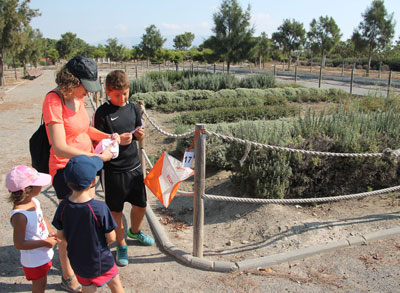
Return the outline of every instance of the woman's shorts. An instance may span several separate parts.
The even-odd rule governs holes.
[[[67,185],[65,182],[64,175],[64,168],[60,169],[58,169],[53,179],[53,187],[55,190],[56,195],[59,200],[62,200],[69,197],[72,193],[72,191]]]
[[[58,169],[53,179],[53,187],[55,190],[56,195],[59,200],[62,200],[69,197],[72,193],[72,191],[68,186],[65,181],[64,176],[64,168],[60,169]],[[96,178],[92,183],[92,187],[94,187],[96,182]]]
[[[89,286],[93,285],[97,287],[101,287],[105,285],[115,277],[117,276],[119,272],[117,267],[114,263],[114,265],[110,270],[103,274],[99,276],[92,278],[84,278],[77,275],[76,276],[79,283],[83,286]]]
[[[28,267],[23,267],[24,272],[27,279],[27,280],[31,281],[38,280],[46,276],[52,265],[52,261],[49,261],[49,262],[45,264],[38,267],[32,267],[34,268]]]

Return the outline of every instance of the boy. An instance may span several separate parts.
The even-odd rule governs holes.
[[[83,287],[83,292],[95,292],[97,287],[101,287],[107,284],[112,292],[124,292],[118,273],[118,269],[115,264],[114,259],[108,246],[111,242],[115,241],[115,230],[116,224],[108,208],[104,202],[94,200],[91,196],[90,191],[91,185],[95,178],[98,171],[102,169],[103,163],[101,159],[97,156],[89,157],[85,155],[80,155],[71,158],[65,167],[64,172],[64,177],[67,184],[72,191],[72,195],[60,203],[57,209],[52,223],[57,229],[57,236],[61,239],[66,240],[68,244],[67,251],[69,260],[79,282]]]
[[[154,240],[140,230],[143,219],[145,214],[147,202],[146,193],[141,165],[135,140],[142,141],[145,135],[142,125],[141,115],[138,107],[128,101],[129,95],[129,81],[125,72],[120,70],[116,70],[109,73],[106,78],[106,92],[110,99],[97,109],[94,116],[94,127],[102,131],[111,130],[120,135],[120,139],[119,154],[117,158],[105,163],[101,178],[103,188],[105,192],[105,201],[110,209],[117,224],[116,233],[117,248],[116,261],[119,266],[126,266],[128,262],[127,246],[125,240],[122,214],[124,203],[129,202],[132,206],[130,214],[131,226],[128,230],[127,234],[131,238],[139,240],[144,245],[152,245]]]

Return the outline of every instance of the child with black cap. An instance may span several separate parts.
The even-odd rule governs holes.
[[[72,190],[72,195],[60,203],[58,207],[52,222],[53,226],[57,228],[57,235],[60,239],[64,239],[68,242],[67,250],[69,260],[79,282],[83,287],[83,292],[95,292],[97,287],[103,287],[106,283],[112,292],[124,292],[113,257],[108,245],[115,240],[115,230],[116,224],[107,205],[103,202],[93,199],[90,193],[90,187],[95,178],[98,171],[102,169],[103,163],[101,159],[97,156],[89,157],[85,155],[80,155],[71,158],[65,167],[64,172],[65,181]]]

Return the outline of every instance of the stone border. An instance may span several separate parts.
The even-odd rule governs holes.
[[[370,233],[360,236],[354,236],[337,242],[300,249],[288,252],[271,255],[237,262],[219,261],[213,261],[203,258],[195,257],[173,245],[170,241],[164,230],[150,206],[146,208],[146,217],[159,243],[163,250],[173,257],[194,268],[211,271],[222,272],[228,272],[239,271],[261,267],[276,265],[284,262],[288,262],[297,260],[314,255],[352,246],[366,244],[373,241],[400,235],[400,227],[393,228]]]

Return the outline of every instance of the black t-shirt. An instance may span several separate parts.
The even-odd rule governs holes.
[[[94,127],[106,133],[116,133],[120,134],[133,131],[137,126],[141,126],[141,115],[138,107],[134,104],[129,102],[123,107],[116,106],[107,101],[97,109],[94,115]],[[135,136],[133,136],[132,143],[124,146],[119,145],[119,154],[117,158],[104,163],[104,169],[114,172],[126,172],[138,167],[140,164]]]

